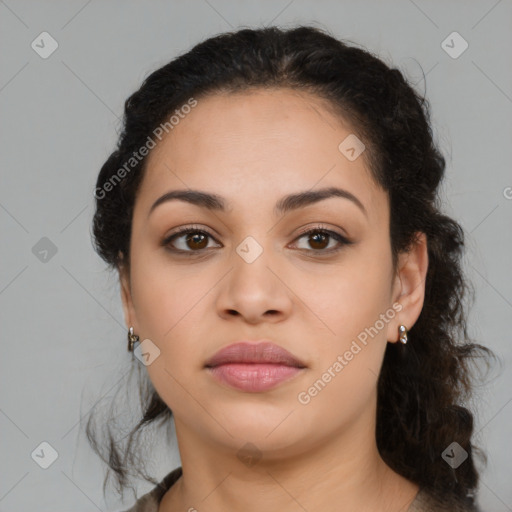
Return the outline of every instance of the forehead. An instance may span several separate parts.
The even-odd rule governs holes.
[[[140,194],[147,203],[168,190],[192,188],[210,191],[226,198],[233,207],[241,207],[245,204],[269,200],[269,208],[280,197],[293,192],[333,186],[343,187],[358,197],[368,210],[382,216],[381,208],[387,206],[387,195],[374,182],[367,167],[364,153],[351,162],[340,149],[340,143],[356,135],[349,123],[334,113],[332,107],[324,100],[310,94],[289,89],[255,89],[249,91],[211,95],[197,99],[197,105],[187,114],[182,116],[149,154]]]
[[[208,95],[197,100],[197,105],[189,114],[182,116],[174,126],[152,152],[150,160],[159,156],[161,152],[172,151],[176,160],[184,154],[190,159],[191,142],[194,144],[194,156],[204,156],[201,151],[206,151],[211,154],[213,148],[217,157],[227,156],[241,160],[245,153],[251,157],[257,155],[259,159],[265,159],[266,155],[277,157],[271,150],[287,146],[296,150],[281,157],[291,159],[296,155],[310,151],[316,147],[324,150],[328,149],[330,154],[338,156],[339,137],[353,132],[345,120],[333,114],[331,105],[323,99],[301,91],[280,88],[262,89],[255,88],[243,92]],[[235,152],[242,144],[245,150],[243,154]]]

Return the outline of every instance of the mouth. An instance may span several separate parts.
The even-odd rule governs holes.
[[[302,372],[306,367],[305,363],[283,348],[269,341],[264,341],[257,343],[252,343],[244,341],[227,346],[216,353],[205,365],[206,370],[218,381],[231,387],[248,392],[262,392],[272,389]]]

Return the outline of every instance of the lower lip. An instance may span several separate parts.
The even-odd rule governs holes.
[[[213,376],[218,380],[232,387],[248,392],[260,392],[269,390],[298,374],[301,370],[301,368],[278,364],[235,363],[224,364],[214,367],[208,369]]]

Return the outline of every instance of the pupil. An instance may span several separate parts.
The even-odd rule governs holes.
[[[320,243],[320,244],[322,248],[325,244],[322,245],[322,241],[318,242],[318,238],[320,237],[325,243],[325,240],[327,237],[328,236],[322,233],[318,233],[312,236],[313,240],[314,239],[313,243]]]
[[[193,241],[191,242],[194,243],[199,243],[199,244],[201,243],[197,241],[198,236],[199,238],[203,238],[203,243],[206,238],[203,234],[197,233],[193,234],[192,234],[187,237],[187,242]],[[203,248],[202,246],[198,248]]]

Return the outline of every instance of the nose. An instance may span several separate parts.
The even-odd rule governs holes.
[[[276,262],[269,257],[270,249],[264,251],[253,261],[247,260],[234,251],[232,261],[232,269],[222,282],[220,291],[217,301],[218,314],[225,319],[236,317],[249,324],[257,324],[263,322],[278,323],[290,316],[293,306],[293,294],[286,282],[286,277]]]

